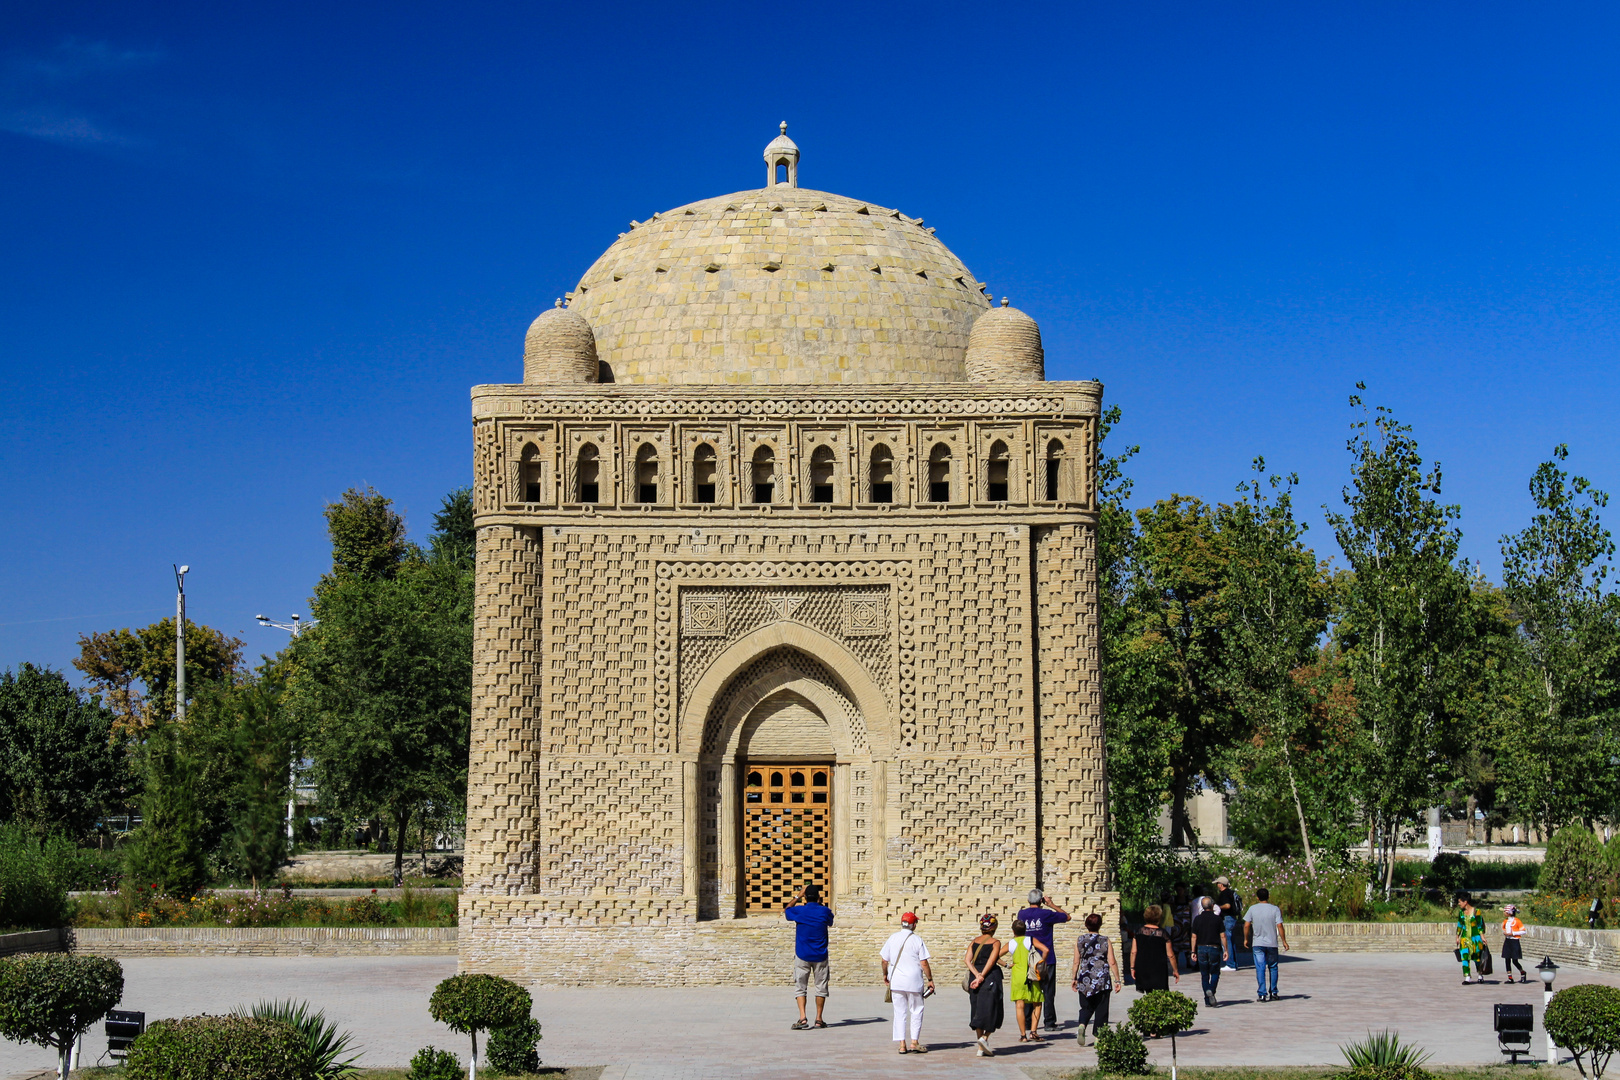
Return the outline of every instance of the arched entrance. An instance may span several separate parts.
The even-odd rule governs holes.
[[[824,897],[851,900],[862,892],[871,895],[873,764],[866,716],[845,679],[817,657],[794,645],[776,644],[749,657],[739,656],[730,678],[717,686],[704,717],[698,767],[703,780],[700,825],[703,839],[698,892],[700,918],[733,918],[780,911],[798,888],[813,883],[822,887]]]

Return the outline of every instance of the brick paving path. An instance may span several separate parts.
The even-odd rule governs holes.
[[[900,1058],[890,1040],[890,1015],[879,988],[841,988],[836,971],[826,1030],[794,1032],[791,988],[598,989],[549,990],[536,993],[536,1015],[545,1027],[540,1056],[549,1064],[608,1064],[603,1080],[683,1080],[689,1078],[891,1077],[913,1072],[944,1080],[967,1076],[1019,1080],[1051,1068],[1094,1064],[1094,1053],[1073,1042],[1074,995],[1059,995],[1066,1031],[1048,1045],[1019,1045],[1012,1017],[992,1042],[1000,1052],[993,1061],[973,1056],[965,995],[952,983],[929,1001],[923,1032],[931,1054]],[[1252,970],[1223,974],[1219,1010],[1200,1009],[1195,1030],[1177,1040],[1182,1064],[1314,1064],[1340,1061],[1337,1045],[1388,1026],[1433,1051],[1435,1063],[1488,1063],[1500,1060],[1491,1028],[1491,1004],[1499,1000],[1535,1002],[1539,1029],[1540,986],[1495,983],[1464,987],[1449,953],[1325,954],[1283,958],[1280,1003],[1256,1004]],[[358,1036],[366,1066],[402,1065],[427,1042],[464,1053],[467,1040],[430,1021],[425,1006],[433,985],[454,971],[453,958],[213,958],[127,959],[125,1007],[145,1010],[150,1018],[207,1011],[217,1013],[264,998],[298,997],[310,1000]],[[0,1077],[29,1076],[53,1063],[52,1054],[41,1048],[0,1042]],[[1592,981],[1620,986],[1620,976],[1565,967],[1558,985]],[[1155,1062],[1169,1065],[1168,1042],[1150,1042]],[[104,1045],[98,1034],[86,1039],[87,1059],[93,1061]],[[1135,993],[1128,986],[1114,1012],[1121,1019]],[[1176,987],[1198,999],[1195,976]]]

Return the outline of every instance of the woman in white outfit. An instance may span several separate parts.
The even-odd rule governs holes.
[[[906,912],[901,918],[903,929],[890,937],[880,951],[884,980],[890,991],[894,1010],[893,1040],[900,1043],[899,1054],[928,1052],[920,1040],[925,997],[934,990],[927,947],[915,932],[918,919],[914,913]]]

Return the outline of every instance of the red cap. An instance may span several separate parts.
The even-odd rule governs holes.
[[[912,912],[906,912],[901,917],[902,923],[909,922],[915,923],[919,920],[916,914]]]

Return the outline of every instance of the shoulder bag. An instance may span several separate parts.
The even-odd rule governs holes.
[[[1039,960],[1032,947],[1033,937],[1026,937],[1022,945],[1029,954],[1026,969],[1026,983],[1039,984],[1044,978],[1048,964]]]
[[[899,960],[903,957],[905,948],[909,943],[911,936],[914,936],[914,932],[908,932],[908,936],[902,944],[897,952],[896,961],[890,965],[890,976],[897,969]],[[886,984],[885,1003],[892,1003],[892,988],[889,984],[889,980],[885,979]]]

